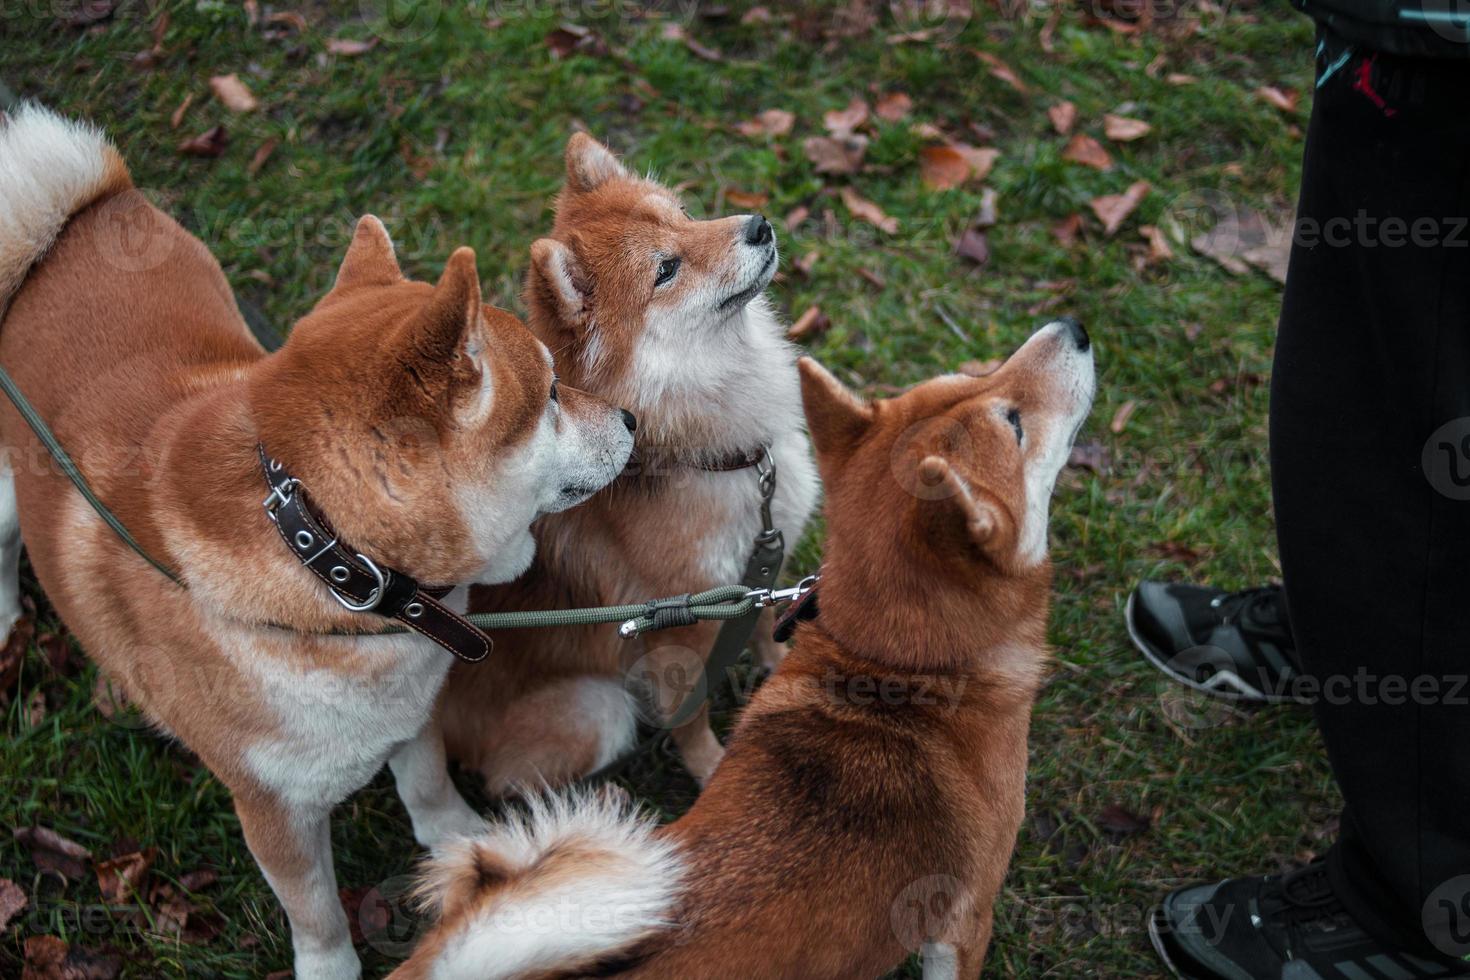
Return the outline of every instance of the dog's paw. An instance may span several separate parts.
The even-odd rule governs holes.
[[[325,949],[297,949],[294,958],[294,977],[298,980],[358,980],[362,975],[361,963],[350,942]]]
[[[433,851],[454,840],[482,835],[489,829],[489,824],[461,800],[459,806],[446,808],[445,812],[414,822],[414,836],[420,846]]]

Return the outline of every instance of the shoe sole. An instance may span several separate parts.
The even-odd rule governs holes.
[[[1170,956],[1159,929],[1159,922],[1164,919],[1164,910],[1162,904],[1154,907],[1149,916],[1147,930],[1149,938],[1155,952],[1171,975],[1179,980],[1201,980],[1201,978],[1183,971]]]
[[[1214,677],[1229,677],[1236,690],[1224,690],[1218,687],[1212,687],[1181,674],[1169,666],[1167,659],[1138,632],[1134,620],[1134,607],[1136,596],[1135,592],[1129,596],[1125,609],[1125,622],[1130,639],[1146,659],[1171,679],[1182,685],[1219,700],[1238,703],[1289,704],[1297,703],[1290,695],[1268,694],[1245,681],[1232,671],[1216,673]]]

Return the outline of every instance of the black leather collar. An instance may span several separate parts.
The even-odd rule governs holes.
[[[339,541],[329,522],[312,509],[300,481],[289,475],[283,464],[257,445],[262,469],[270,492],[263,506],[292,554],[328,587],[334,599],[348,610],[388,617],[423,635],[465,662],[476,663],[486,658],[494,645],[489,636],[439,602],[454,586],[424,586],[405,573],[377,563]]]

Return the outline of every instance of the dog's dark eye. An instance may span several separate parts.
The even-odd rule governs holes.
[[[677,256],[663,260],[658,267],[656,277],[655,286],[660,286],[672,280],[680,268],[681,261]]]
[[[1020,411],[1012,407],[1006,414],[1006,421],[1013,427],[1017,440],[1018,444],[1023,440],[1023,431]]]

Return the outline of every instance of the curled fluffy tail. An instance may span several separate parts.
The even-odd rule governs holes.
[[[430,976],[444,980],[498,980],[585,969],[598,962],[619,955],[670,926],[681,870],[674,846],[655,836],[656,821],[606,793],[533,801],[524,817],[494,826],[488,833],[449,844],[427,863],[419,891],[426,904],[440,913],[439,922],[394,977],[404,980]]]
[[[100,130],[90,124],[68,120],[34,103],[24,103],[10,115],[0,113],[0,307],[6,305],[35,261],[44,255],[71,216],[105,195],[128,188],[132,184],[122,158]]]

